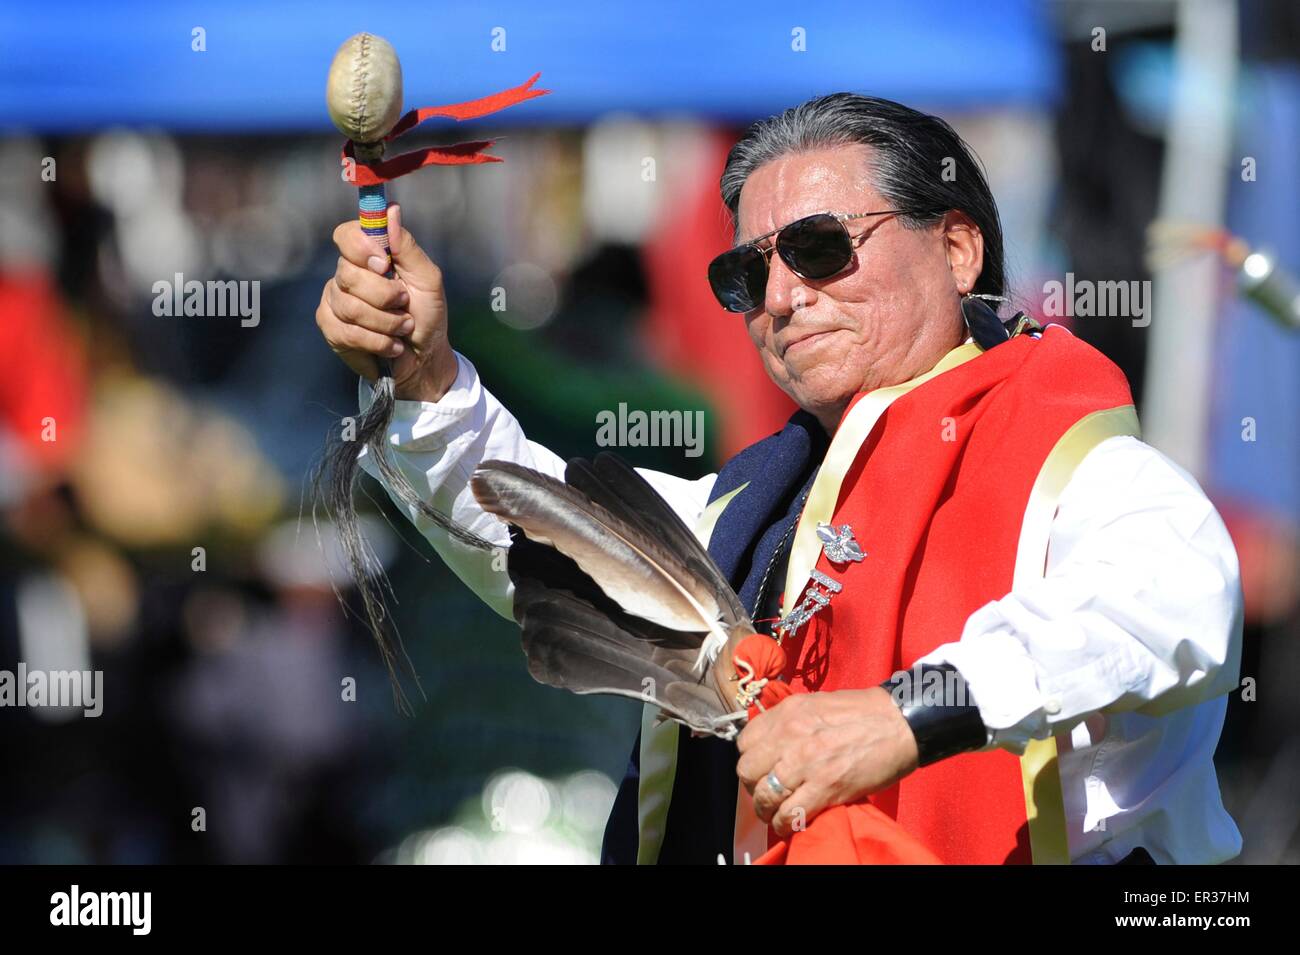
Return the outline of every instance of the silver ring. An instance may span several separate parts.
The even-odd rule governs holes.
[[[778,795],[786,791],[785,787],[781,784],[774,771],[770,771],[766,777],[766,781],[769,788]]]

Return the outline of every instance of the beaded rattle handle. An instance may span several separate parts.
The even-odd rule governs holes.
[[[389,243],[387,211],[388,205],[385,184],[359,186],[359,222],[364,233],[377,239],[382,248],[389,267],[385,275],[391,278],[394,274]],[[380,377],[392,377],[393,373],[391,360],[386,358],[377,358]]]
[[[387,212],[388,204],[385,185],[381,183],[376,185],[359,186],[359,219],[362,230],[366,235],[376,238],[391,262]]]

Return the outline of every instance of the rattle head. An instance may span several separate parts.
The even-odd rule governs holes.
[[[401,115],[402,99],[402,82],[400,65],[393,47],[381,37],[365,32],[352,36],[341,45],[330,66],[326,92],[327,107],[332,121],[347,138],[360,145],[380,143],[391,130]]]

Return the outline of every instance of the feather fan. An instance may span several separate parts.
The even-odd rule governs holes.
[[[754,631],[749,616],[699,540],[643,478],[618,456],[604,451],[593,460],[575,459],[568,463],[565,482],[507,461],[483,461],[470,480],[471,491],[482,507],[512,525],[508,571],[515,585],[514,608],[531,674],[541,683],[583,694],[614,694],[651,702],[669,716],[697,731],[730,738],[736,734],[736,676],[730,650]]]

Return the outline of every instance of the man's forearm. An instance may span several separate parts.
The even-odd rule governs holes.
[[[516,418],[483,386],[471,362],[457,354],[457,375],[438,401],[398,400],[386,439],[396,465],[426,502],[464,528],[505,548],[510,544],[507,529],[499,519],[483,511],[469,490],[469,479],[482,460],[507,460],[563,480],[566,462],[547,448],[528,439]],[[452,571],[491,608],[511,620],[513,587],[505,568],[504,552],[487,552],[460,544],[414,509],[402,509]],[[664,473],[637,469],[689,527],[693,527],[704,508],[716,474],[692,481]],[[369,404],[371,389],[363,380],[359,389],[362,408]],[[363,453],[361,464],[373,477],[379,478],[368,455]]]
[[[457,355],[458,374],[438,402],[398,400],[386,439],[394,462],[426,502],[464,528],[505,548],[510,542],[506,526],[480,508],[468,487],[469,478],[480,462],[494,458],[513,461],[553,476],[562,476],[565,462],[546,449],[527,440],[515,418],[483,387],[471,362]],[[459,543],[413,508],[402,509],[451,570],[483,601],[501,616],[511,619],[512,588],[501,552],[482,551]],[[361,466],[378,479],[369,455],[363,453]],[[368,403],[371,389],[362,381],[361,400],[363,409]]]

